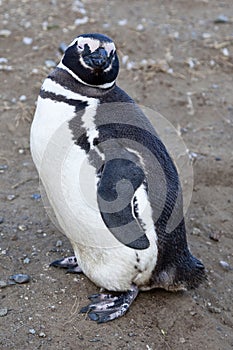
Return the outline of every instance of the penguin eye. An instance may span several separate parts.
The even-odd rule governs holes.
[[[78,45],[78,49],[79,51],[83,51],[84,49],[84,47],[80,45]]]

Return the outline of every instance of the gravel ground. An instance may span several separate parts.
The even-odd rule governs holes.
[[[0,110],[0,285],[0,349],[140,349],[150,350],[175,349],[199,349],[227,350],[233,348],[233,298],[233,252],[232,245],[233,155],[232,147],[233,121],[232,73],[233,69],[233,10],[231,1],[203,0],[145,1],[103,1],[33,1],[0,0],[0,69],[1,73]],[[193,253],[204,262],[208,273],[208,283],[196,290],[185,293],[170,293],[159,290],[141,293],[127,314],[122,318],[107,324],[97,325],[78,312],[87,302],[87,296],[99,290],[84,275],[73,276],[48,266],[51,261],[71,253],[71,247],[67,239],[50,222],[39,194],[39,180],[30,155],[29,144],[29,131],[40,86],[45,77],[60,58],[59,46],[63,43],[67,44],[76,36],[82,33],[95,31],[104,33],[112,37],[117,44],[122,64],[118,84],[124,89],[139,103],[158,111],[179,130],[192,158],[194,174],[194,185],[191,203],[186,216],[189,244]],[[31,277],[29,282],[24,284],[9,284],[9,275],[27,274]]]

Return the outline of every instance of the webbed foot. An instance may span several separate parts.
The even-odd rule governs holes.
[[[72,257],[68,257],[57,260],[51,263],[49,266],[64,268],[68,269],[67,270],[67,273],[82,273],[82,269],[78,266],[76,257],[74,256],[70,256]]]
[[[106,294],[93,294],[88,298],[93,302],[88,305],[80,310],[81,313],[88,313],[89,318],[94,321],[98,323],[102,323],[110,321],[120,317],[125,314],[136,297],[138,293],[138,288],[134,284],[129,291],[122,293],[118,295]]]

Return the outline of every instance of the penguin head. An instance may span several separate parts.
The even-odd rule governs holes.
[[[102,34],[96,33],[91,34],[84,34],[77,37],[69,46],[66,50],[61,62],[77,77],[78,80],[87,85],[96,86],[113,86],[119,71],[119,63],[114,42],[108,37]]]

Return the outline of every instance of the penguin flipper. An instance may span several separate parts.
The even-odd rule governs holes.
[[[98,185],[97,194],[97,198],[98,204],[103,221],[109,230],[118,241],[131,248],[140,250],[149,248],[150,243],[142,227],[136,217],[134,211],[134,206],[133,201],[136,190],[140,187],[145,179],[145,175],[143,169],[130,159],[122,158],[114,158],[105,162],[101,175],[100,181]]]

